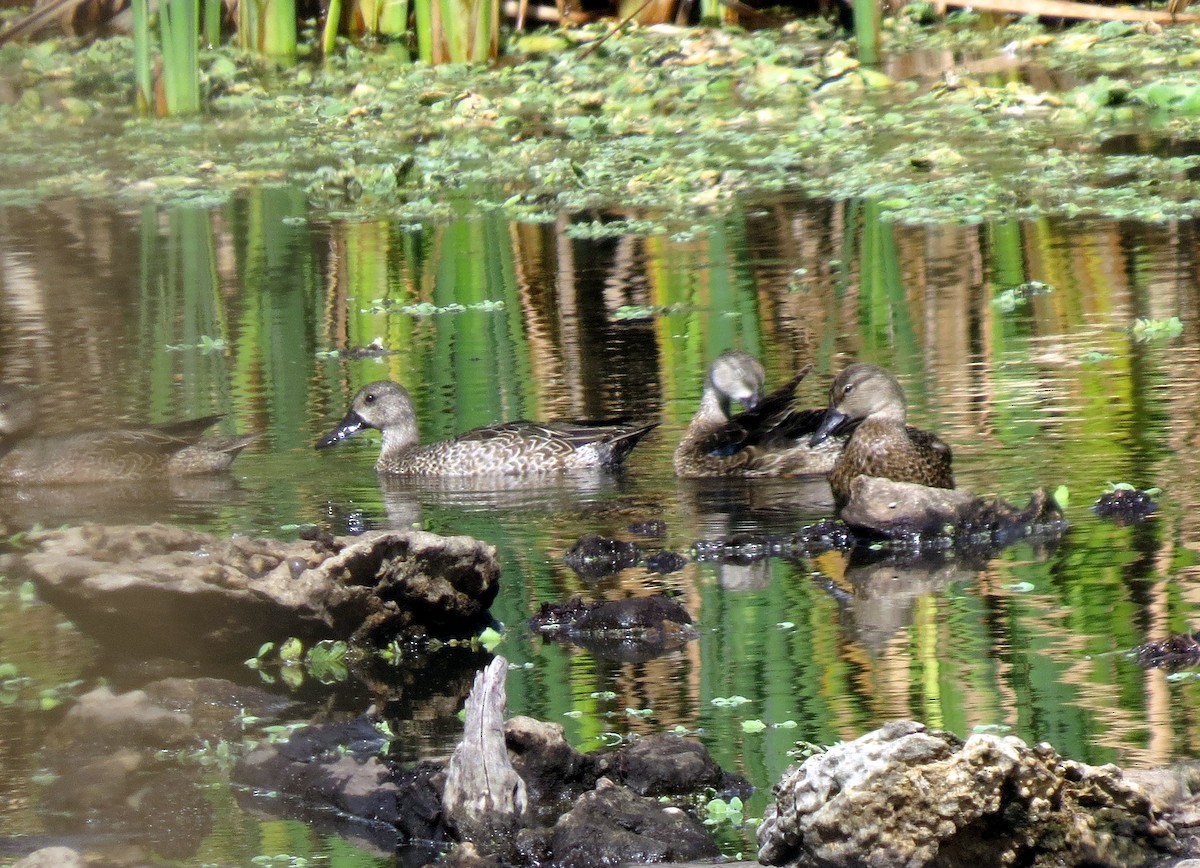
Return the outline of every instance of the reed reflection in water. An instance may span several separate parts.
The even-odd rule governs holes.
[[[895,226],[877,202],[755,202],[677,236],[578,238],[568,217],[553,224],[509,225],[486,213],[416,230],[383,222],[311,223],[301,194],[286,188],[264,188],[226,207],[115,211],[102,204],[64,201],[29,211],[0,208],[0,377],[38,386],[41,404],[72,408],[50,428],[225,413],[224,431],[261,434],[228,478],[210,489],[8,493],[0,519],[10,529],[69,521],[174,521],[227,533],[290,534],[297,524],[421,526],[480,537],[498,546],[505,573],[494,613],[509,629],[501,651],[518,665],[510,677],[510,710],[563,722],[572,743],[591,747],[627,733],[699,728],[719,761],[766,788],[785,768],[793,741],[851,738],[887,719],[910,716],[964,734],[979,725],[1002,725],[1081,760],[1146,766],[1193,753],[1195,687],[1136,669],[1115,652],[1189,626],[1195,605],[1198,399],[1197,242],[1193,226],[1039,220],[960,227]],[[940,560],[914,565],[833,556],[694,564],[667,576],[637,568],[588,584],[563,565],[562,555],[583,532],[629,537],[631,523],[663,518],[667,537],[640,545],[685,551],[695,540],[789,532],[828,513],[828,489],[786,481],[675,481],[670,455],[696,405],[708,360],[731,346],[759,354],[774,385],[813,361],[801,400],[819,407],[832,374],[856,358],[891,368],[906,386],[913,423],[936,431],[954,447],[960,485],[1018,500],[1039,484],[1070,488],[1072,531],[1055,549],[1018,546],[983,564]],[[362,383],[388,377],[411,389],[426,440],[507,418],[658,419],[662,424],[618,476],[527,485],[376,479],[374,442],[346,443],[329,455],[310,448]],[[544,600],[615,599],[665,590],[677,594],[699,626],[699,639],[649,662],[619,662],[533,636],[523,624]],[[43,621],[1,609],[0,657],[48,682],[112,674],[70,630],[47,642]],[[381,695],[422,754],[443,752],[454,738],[458,687],[432,696],[401,680],[360,685],[338,700],[346,712]],[[1114,527],[1085,509],[1110,481],[1163,487],[1161,515],[1142,526]],[[1137,341],[1134,321],[1180,316],[1184,332],[1173,340]],[[39,749],[35,726],[0,739],[7,752]],[[742,720],[796,725],[747,734]],[[750,702],[730,708],[712,701],[737,694]]]

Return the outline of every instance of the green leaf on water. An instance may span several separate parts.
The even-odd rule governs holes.
[[[503,640],[503,634],[490,627],[483,629],[478,638],[481,645],[490,652],[494,650]]]

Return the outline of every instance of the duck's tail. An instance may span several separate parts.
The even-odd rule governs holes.
[[[170,458],[170,472],[174,475],[194,475],[216,473],[226,470],[242,450],[257,438],[257,434],[204,438],[192,445],[178,451]]]
[[[619,432],[606,441],[607,455],[604,464],[609,467],[616,467],[620,465],[628,454],[644,436],[657,427],[659,423],[652,423]]]

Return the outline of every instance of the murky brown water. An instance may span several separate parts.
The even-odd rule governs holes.
[[[414,524],[477,536],[498,545],[505,573],[494,614],[509,627],[499,651],[511,659],[510,710],[563,722],[570,740],[585,750],[633,733],[696,728],[721,762],[766,788],[783,772],[791,743],[853,737],[885,720],[908,716],[962,733],[993,724],[1086,761],[1148,766],[1194,754],[1196,687],[1135,669],[1116,651],[1190,627],[1195,592],[1198,404],[1197,238],[1192,226],[1053,221],[958,227],[894,227],[870,203],[760,202],[687,236],[574,241],[568,225],[507,225],[486,215],[417,231],[381,223],[311,223],[296,192],[268,188],[224,209],[123,210],[75,202],[0,211],[0,379],[37,385],[47,429],[225,413],[224,430],[260,434],[226,480],[98,491],[4,490],[0,520],[11,531],[38,523],[171,521],[225,533],[289,535],[306,522],[346,529]],[[669,527],[664,546],[685,552],[696,539],[792,529],[827,513],[827,491],[786,481],[686,483],[672,477],[670,455],[695,405],[708,360],[730,346],[759,354],[776,384],[811,360],[803,397],[818,406],[832,374],[854,358],[887,365],[905,382],[914,423],[936,430],[954,447],[959,485],[1020,500],[1038,485],[1070,487],[1072,530],[1056,548],[1019,545],[983,565],[939,561],[905,570],[849,564],[839,555],[737,566],[700,563],[665,577],[634,569],[589,586],[562,564],[561,555],[582,532],[622,535],[632,521],[661,517]],[[662,426],[633,453],[626,473],[583,486],[540,482],[508,488],[376,479],[373,442],[314,452],[312,442],[339,417],[357,385],[392,377],[412,389],[427,439],[505,418],[652,417]],[[0,681],[0,836],[90,834],[96,819],[52,800],[46,746],[72,698],[106,680],[120,693],[170,674],[259,683],[254,671],[120,659],[80,636],[48,607],[20,594],[20,566],[11,562],[0,603],[0,660],[27,681]],[[639,664],[608,661],[532,637],[523,623],[542,601],[624,596],[673,590],[697,621],[701,638],[669,656]],[[355,714],[380,703],[403,736],[394,751],[406,759],[445,754],[455,739],[467,660],[380,681],[268,686],[300,701],[291,718]],[[201,774],[214,815],[171,859],[239,865],[261,854],[302,853],[369,864],[373,856],[312,824],[252,818],[216,763]],[[1143,525],[1117,528],[1087,511],[1109,481],[1164,488],[1159,515]],[[1181,319],[1179,335],[1139,342],[1134,321]],[[137,837],[137,811],[104,828]],[[351,350],[379,342],[392,355],[353,359]],[[759,735],[742,729],[752,718],[774,725]],[[712,701],[737,694],[750,700],[730,709]],[[1007,293],[1034,280],[1047,291]]]

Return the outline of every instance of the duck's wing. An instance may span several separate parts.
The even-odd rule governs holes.
[[[931,432],[909,426],[905,427],[910,440],[929,466],[932,480],[929,484],[935,487],[954,488],[952,464],[952,452],[950,446]]]
[[[198,418],[156,424],[137,429],[133,429],[128,433],[136,433],[153,440],[156,436],[179,440],[196,440],[209,428],[222,418],[222,414],[217,414]]]
[[[60,442],[57,448],[78,455],[99,454],[121,454],[168,455],[200,442],[204,432],[222,417],[218,415],[188,420],[151,425],[136,428],[82,431],[49,439]]]
[[[944,459],[948,464],[952,459],[951,447],[931,432],[909,426],[905,426],[911,441],[921,449],[926,450],[944,457]]]
[[[795,391],[799,384],[811,369],[810,364],[790,381],[758,402],[755,407],[738,414],[722,425],[717,427],[698,441],[697,450],[701,453],[716,457],[728,457],[751,446],[762,445],[787,437],[786,431],[810,425],[809,435],[815,431],[822,411],[799,411],[791,409]],[[816,414],[816,421],[809,420],[809,414]]]
[[[540,452],[550,452],[565,455],[582,448],[598,444],[608,445],[623,455],[642,437],[658,424],[630,425],[622,421],[590,422],[567,422],[563,421],[541,422],[520,420],[476,428],[456,436],[451,442],[462,443],[489,441],[505,441],[519,447],[536,449]]]

